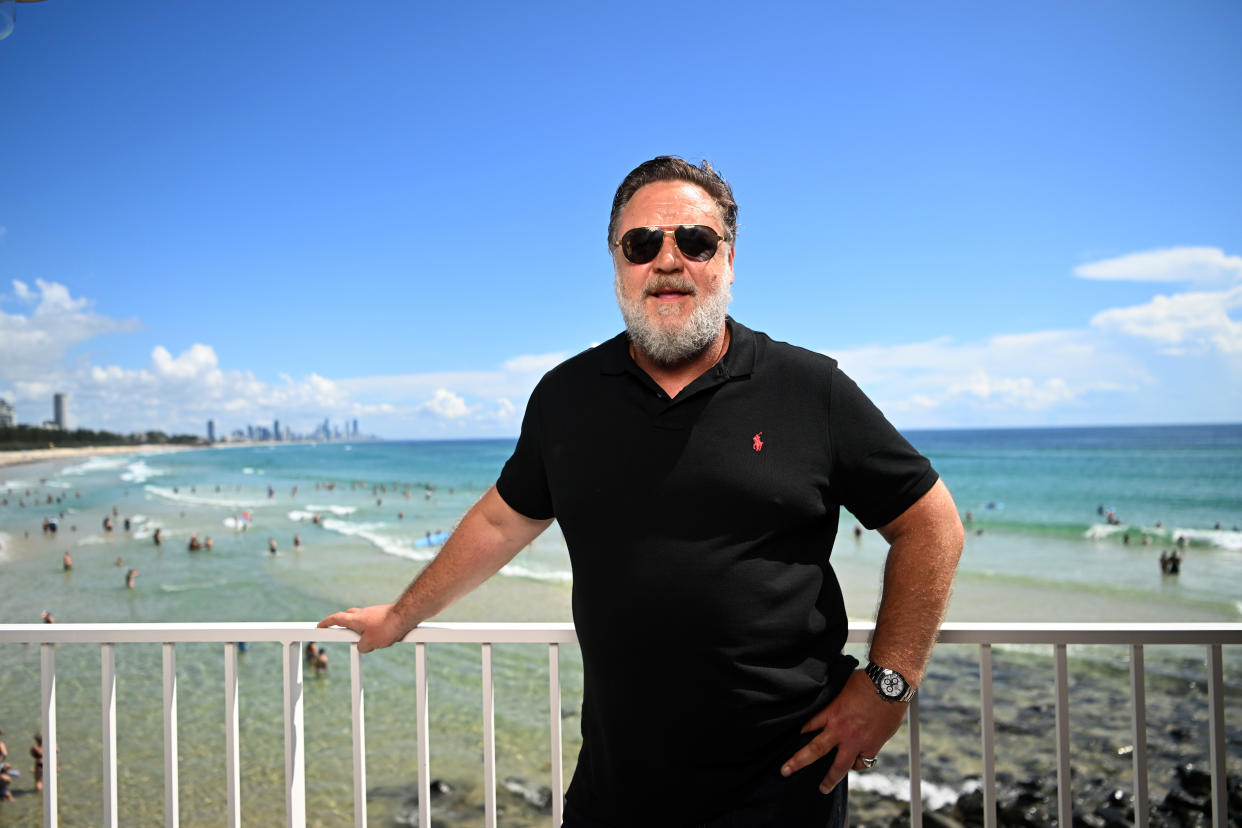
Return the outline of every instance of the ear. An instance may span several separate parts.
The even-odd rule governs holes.
[[[733,267],[734,258],[736,249],[734,244],[730,243],[728,247],[728,252],[727,261],[729,269],[729,284],[732,285],[734,280]]]

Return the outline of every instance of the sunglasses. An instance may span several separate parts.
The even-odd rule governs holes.
[[[677,247],[686,258],[698,262],[709,261],[715,254],[719,244],[723,239],[713,228],[703,225],[638,226],[624,233],[615,247],[620,246],[626,259],[633,264],[644,264],[653,260],[660,252],[666,234],[672,234]]]

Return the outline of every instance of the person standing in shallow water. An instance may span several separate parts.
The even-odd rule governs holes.
[[[494,574],[556,519],[564,533],[573,569],[573,609],[585,670],[581,752],[565,801],[565,827],[615,826],[845,826],[847,771],[869,769],[900,724],[923,673],[944,612],[964,537],[955,505],[937,474],[830,358],[771,339],[729,318],[738,211],[730,186],[713,169],[663,155],[632,170],[617,190],[608,226],[608,245],[625,332],[551,370],[531,395],[516,449],[495,484],[469,512],[435,558],[394,603],[337,612],[319,622],[358,631],[361,652],[390,645]],[[842,651],[848,629],[843,599],[829,560],[842,505],[889,543],[883,593],[865,670]]]

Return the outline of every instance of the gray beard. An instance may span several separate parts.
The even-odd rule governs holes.
[[[729,282],[723,280],[717,291],[705,297],[699,294],[701,300],[681,327],[672,329],[659,326],[648,314],[643,304],[643,292],[639,291],[639,297],[633,300],[624,295],[621,281],[616,279],[615,290],[620,308],[631,341],[659,366],[672,367],[686,363],[703,354],[721,332],[731,298]],[[669,314],[677,312],[675,308],[667,308]]]

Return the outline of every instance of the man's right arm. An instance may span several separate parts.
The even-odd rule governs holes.
[[[341,626],[360,633],[359,650],[363,653],[390,645],[401,639],[422,621],[435,616],[495,573],[551,524],[552,520],[533,520],[515,511],[500,496],[493,485],[467,513],[435,558],[414,580],[394,603],[352,609],[332,614],[319,622],[318,627]]]

